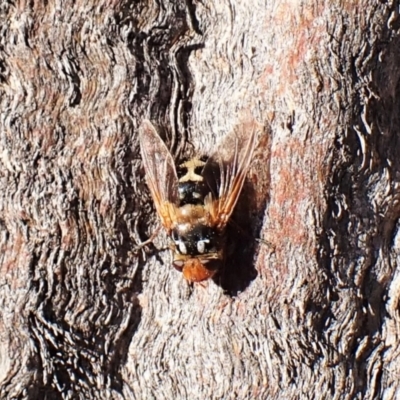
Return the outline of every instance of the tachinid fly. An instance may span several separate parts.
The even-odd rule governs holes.
[[[172,241],[172,248],[174,252],[173,266],[183,273],[184,277],[191,282],[200,282],[210,278],[222,267],[224,261],[226,227],[241,192],[256,144],[256,129],[249,131],[237,129],[225,137],[214,152],[206,161],[200,158],[194,158],[176,166],[171,154],[150,121],[145,120],[140,127],[140,147],[148,185],[158,214],[164,227]]]

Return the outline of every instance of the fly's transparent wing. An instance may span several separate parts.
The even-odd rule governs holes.
[[[244,183],[247,172],[250,166],[257,139],[256,129],[253,125],[251,129],[243,129],[237,128],[223,139],[215,151],[207,161],[202,173],[203,177],[211,189],[212,195],[206,201],[206,205],[217,228],[221,230],[225,227],[233,211],[238,199]],[[243,128],[247,127],[246,124]]]
[[[178,180],[176,171],[174,161],[168,149],[151,122],[145,119],[140,128],[139,136],[141,153],[146,175],[146,180],[152,196],[157,211],[165,228],[169,231],[174,220],[175,210],[175,206],[178,192],[177,190]]]

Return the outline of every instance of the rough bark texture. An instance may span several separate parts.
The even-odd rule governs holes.
[[[0,311],[0,398],[10,399],[400,399],[400,277],[398,269],[400,246],[400,50],[398,1],[247,1],[56,1],[0,2]],[[143,177],[137,139],[138,126],[144,117],[156,123],[176,158],[194,153],[208,154],[223,135],[249,119],[265,126],[237,213],[237,221],[248,234],[229,233],[234,249],[220,279],[190,287],[170,265],[171,259],[163,232],[147,248],[135,251],[138,243],[151,235],[158,223]]]

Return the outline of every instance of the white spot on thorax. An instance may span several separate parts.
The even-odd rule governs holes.
[[[199,240],[197,243],[197,249],[200,254],[203,254],[205,251],[205,244],[210,242],[210,240],[209,239],[205,239],[203,240]]]
[[[183,241],[179,240],[180,241],[175,241],[175,243],[177,246],[180,253],[186,255],[187,253],[187,249],[185,243]]]

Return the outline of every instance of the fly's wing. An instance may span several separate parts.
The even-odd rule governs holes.
[[[224,138],[215,151],[207,161],[202,173],[204,179],[210,187],[212,195],[206,198],[205,205],[211,216],[213,223],[220,231],[226,226],[236,204],[243,186],[247,172],[249,168],[254,150],[256,146],[256,130],[253,125],[251,129],[235,130]]]
[[[167,147],[158,134],[155,128],[150,121],[144,120],[140,128],[139,135],[141,153],[146,175],[146,180],[152,196],[157,212],[161,219],[163,226],[169,231],[175,219],[175,206],[177,199],[177,188],[178,180],[176,171],[174,161]]]

